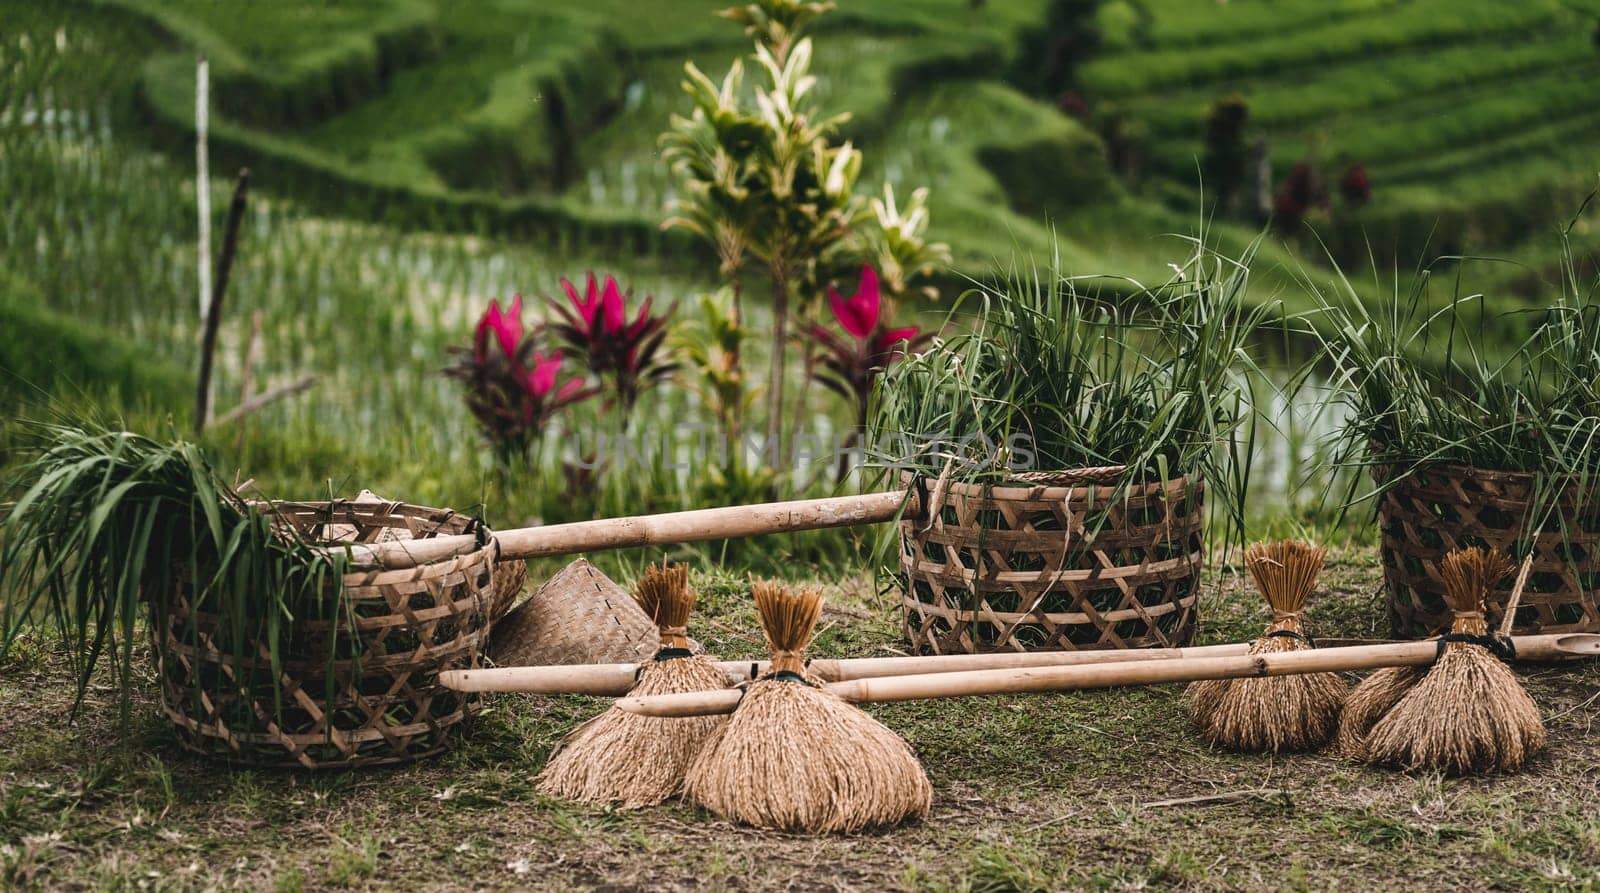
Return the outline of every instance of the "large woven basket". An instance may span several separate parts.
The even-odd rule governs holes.
[[[905,634],[914,647],[931,653],[1168,647],[1186,644],[1193,633],[1202,559],[1203,483],[1187,477],[1132,486],[1119,495],[1115,484],[1120,468],[1025,474],[1016,484],[988,485],[957,483],[932,487],[929,517],[901,521],[901,560]]]
[[[1528,473],[1493,471],[1462,465],[1435,465],[1418,468],[1390,484],[1380,498],[1381,551],[1393,633],[1400,637],[1425,637],[1450,627],[1451,615],[1444,602],[1439,566],[1442,558],[1453,549],[1478,546],[1496,547],[1520,558],[1531,550],[1523,535],[1535,497],[1535,476]],[[1600,493],[1580,494],[1578,487],[1566,487],[1555,501],[1556,509],[1530,544],[1535,559],[1516,612],[1513,630],[1519,634],[1579,632],[1600,632]],[[1500,625],[1514,579],[1506,579],[1486,602],[1491,628]],[[1374,467],[1374,477],[1381,483],[1391,478],[1390,470]]]
[[[187,587],[171,594],[151,627],[164,711],[179,730],[184,747],[205,755],[257,766],[324,768],[404,762],[440,752],[446,745],[450,730],[476,710],[477,697],[453,692],[437,684],[439,670],[480,667],[496,599],[496,547],[486,532],[478,549],[437,562],[403,570],[363,570],[345,575],[338,621],[295,620],[275,690],[263,654],[246,656],[220,652],[216,646],[217,617],[195,609],[193,594]],[[341,501],[316,503],[278,503],[259,507],[309,540],[325,542],[377,542],[395,538],[425,538],[483,529],[472,518],[447,510],[376,501]]]

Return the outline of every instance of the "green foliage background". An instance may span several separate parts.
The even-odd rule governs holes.
[[[14,0],[0,55],[0,369],[0,398],[9,418],[90,407],[151,433],[185,429],[195,340],[192,161],[193,57],[203,52],[213,64],[213,203],[220,227],[231,170],[248,164],[255,189],[222,335],[221,408],[236,403],[252,314],[263,316],[257,386],[315,372],[320,385],[206,441],[225,467],[258,480],[270,495],[307,497],[368,487],[409,500],[462,507],[481,502],[499,526],[764,498],[768,483],[665,468],[575,491],[551,454],[510,481],[496,477],[438,367],[490,296],[554,294],[557,277],[609,270],[638,291],[690,306],[715,283],[713,259],[686,235],[658,230],[672,184],[656,143],[670,113],[688,108],[678,86],[686,57],[717,78],[749,43],[704,0],[290,0],[266,5],[183,0]],[[867,153],[861,193],[875,195],[880,181],[932,186],[933,238],[955,249],[950,285],[1058,255],[1065,271],[1163,282],[1189,246],[1164,234],[1206,230],[1220,251],[1239,256],[1258,234],[1255,220],[1204,220],[1198,174],[1206,107],[1233,93],[1250,103],[1249,132],[1265,137],[1277,177],[1310,156],[1335,176],[1347,162],[1366,165],[1375,191],[1367,206],[1333,210],[1260,246],[1248,301],[1296,313],[1313,305],[1302,282],[1336,284],[1330,254],[1369,303],[1401,291],[1420,258],[1442,253],[1495,254],[1517,263],[1471,266],[1465,290],[1482,293],[1484,337],[1513,345],[1555,292],[1560,256],[1555,233],[1596,184],[1600,53],[1592,41],[1600,6],[1592,1],[1108,0],[1093,12],[1100,45],[1076,67],[1074,87],[1094,112],[1087,122],[1061,112],[1054,97],[1029,95],[1049,0],[845,0],[816,25],[818,89],[824,107],[853,113],[845,134]],[[747,546],[760,562],[825,561],[854,553],[855,544],[804,538]],[[649,405],[635,427],[667,429],[696,408],[685,392]],[[1581,273],[1600,238],[1592,208],[1571,231]],[[1113,173],[1105,136],[1114,120],[1134,153]],[[824,394],[807,408],[824,426],[848,421]],[[1303,433],[1290,433],[1289,466],[1316,458]],[[1290,340],[1281,347],[1294,360],[1310,347]]]

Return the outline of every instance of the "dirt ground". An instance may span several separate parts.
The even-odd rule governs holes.
[[[815,838],[738,828],[686,805],[624,813],[573,807],[536,795],[531,782],[559,735],[603,705],[588,699],[498,695],[446,756],[404,768],[322,773],[232,770],[186,755],[142,686],[130,726],[121,724],[111,683],[96,686],[77,721],[68,721],[72,689],[66,662],[44,642],[20,648],[0,671],[0,887],[59,889],[465,890],[470,889],[1035,890],[1058,889],[1600,889],[1600,664],[1521,669],[1550,729],[1550,746],[1521,774],[1477,780],[1378,771],[1318,754],[1268,757],[1212,751],[1192,735],[1180,687],[907,703],[871,711],[911,741],[934,783],[934,811],[926,821],[877,834]],[[1370,549],[1337,553],[1309,610],[1315,633],[1325,636],[1380,636],[1384,622],[1377,570]],[[893,602],[865,579],[830,588],[831,605],[814,653],[839,657],[892,653],[898,645]],[[694,631],[715,652],[730,656],[761,653],[753,613],[735,578],[701,576],[702,606]],[[1246,639],[1261,630],[1265,606],[1231,574],[1217,573],[1202,603],[1201,643]]]

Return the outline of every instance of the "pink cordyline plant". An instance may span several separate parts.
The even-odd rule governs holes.
[[[560,281],[569,303],[554,299],[550,302],[560,319],[550,327],[564,343],[585,357],[590,371],[610,384],[618,400],[626,410],[631,410],[641,394],[671,375],[678,365],[659,355],[674,307],[658,315],[652,315],[653,297],[646,297],[631,321],[627,317],[627,303],[631,293],[622,290],[613,276],[607,275],[602,286],[591,271],[581,296],[577,287],[565,278]]]
[[[828,303],[836,322],[844,331],[843,336],[820,325],[813,327],[812,334],[823,350],[815,377],[825,387],[855,403],[857,429],[851,434],[851,443],[855,442],[865,429],[869,402],[875,380],[883,370],[933,337],[914,326],[891,327],[881,318],[882,302],[878,274],[869,264],[863,265],[857,291],[847,299],[832,285],[827,290]]]
[[[494,299],[475,327],[472,349],[452,348],[453,361],[444,374],[463,383],[467,405],[504,466],[525,455],[541,435],[551,418],[565,407],[594,395],[598,389],[586,386],[582,378],[559,379],[564,358],[560,350],[548,352],[538,349],[538,331],[528,332],[521,321],[523,302],[519,293],[505,310]]]

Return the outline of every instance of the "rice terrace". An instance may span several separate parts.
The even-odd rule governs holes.
[[[0,0],[0,890],[1600,890],[1600,1],[1549,0]]]

